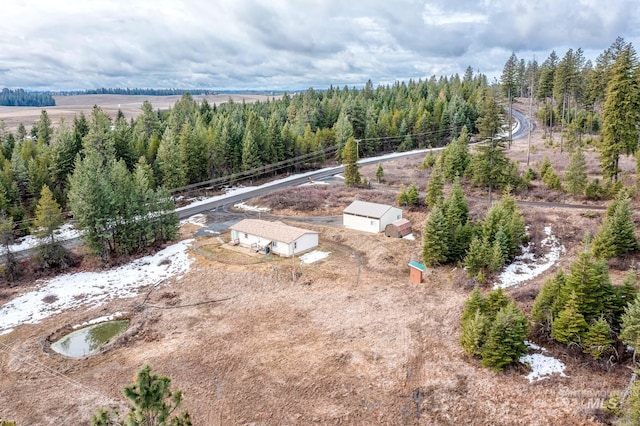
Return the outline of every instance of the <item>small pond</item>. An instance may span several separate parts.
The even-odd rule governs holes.
[[[51,344],[51,348],[55,351],[66,356],[74,358],[80,358],[95,353],[103,346],[122,333],[128,328],[130,320],[117,320],[104,322],[79,329],[68,334]]]

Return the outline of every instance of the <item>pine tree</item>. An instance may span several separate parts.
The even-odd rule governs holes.
[[[345,184],[349,186],[358,186],[361,182],[361,177],[359,172],[357,146],[355,139],[351,136],[347,141],[342,153],[342,158],[344,169]]]
[[[55,232],[60,226],[64,222],[61,210],[52,193],[46,184],[42,189],[39,201],[35,209],[34,228],[34,234],[40,238],[42,242],[39,246],[40,255],[46,267],[65,266],[65,252],[62,246],[56,242],[55,236]]]
[[[2,211],[0,211],[0,252],[3,252],[5,257],[4,268],[0,268],[6,280],[9,282],[15,281],[18,277],[17,259],[11,247],[14,242],[14,223],[12,217],[8,216]]]
[[[460,344],[467,354],[473,357],[481,356],[481,351],[489,326],[489,322],[478,308],[473,315],[467,318],[463,318],[461,325],[461,331]]]
[[[406,194],[407,200],[407,204],[410,206],[418,206],[420,202],[418,189],[416,184],[415,183],[411,183],[408,188]]]
[[[577,312],[584,316],[587,323],[603,315],[608,318],[611,313],[611,301],[615,298],[614,291],[609,278],[607,262],[595,258],[589,250],[584,250],[578,254],[577,258],[570,267],[570,273],[566,280],[566,285],[563,291],[564,295],[562,297],[568,300],[572,293],[575,297],[575,303]]]
[[[562,289],[566,281],[566,277],[561,269],[556,275],[546,280],[542,288],[535,299],[531,314],[531,318],[534,326],[548,335],[551,331],[551,328],[554,318],[556,318],[560,310],[564,309],[564,304],[567,302],[561,300]]]
[[[91,418],[92,426],[106,426],[114,424],[123,424],[125,420],[128,425],[151,426],[163,426],[167,425],[178,426],[188,426],[192,425],[188,411],[184,411],[177,415],[173,413],[183,404],[182,391],[170,391],[171,379],[167,377],[152,374],[150,365],[144,365],[137,375],[136,383],[124,388],[124,395],[131,401],[126,420],[113,419],[114,415],[105,410],[101,409]]]
[[[633,215],[630,206],[630,200],[623,190],[610,205],[607,210],[601,226],[595,236],[593,242],[593,251],[596,256],[604,258],[619,256],[640,250],[640,244],[635,234],[635,226],[633,220]]]
[[[633,347],[634,349],[634,357],[636,352],[640,347],[640,295],[634,301],[627,306],[621,318],[621,327],[619,337],[622,342]]]
[[[583,345],[583,351],[592,356],[595,360],[599,360],[604,355],[612,350],[614,341],[611,337],[612,333],[610,326],[604,318],[602,317],[592,323],[584,337]]]
[[[456,177],[449,196],[443,207],[450,230],[450,235],[449,254],[450,260],[455,261],[461,260],[465,257],[471,241],[472,231],[468,215],[468,206],[458,177]]]
[[[42,189],[38,203],[35,210],[34,227],[34,234],[40,238],[47,240],[48,244],[55,244],[55,235],[54,231],[63,223],[62,213],[60,208],[48,186],[45,185]]]
[[[459,177],[456,177],[452,186],[450,194],[445,204],[445,208],[447,219],[451,226],[464,225],[468,220],[469,209],[466,198],[462,189]]]
[[[508,305],[510,301],[509,297],[506,296],[502,288],[498,288],[493,290],[489,292],[486,298],[486,308],[484,312],[491,321],[493,321],[500,310]]]
[[[408,204],[407,190],[406,190],[405,186],[401,184],[399,193],[396,200],[398,205],[401,206],[407,206]]]
[[[186,185],[187,181],[186,172],[183,167],[184,161],[177,138],[169,126],[165,131],[157,151],[156,164],[161,178],[162,186],[171,189],[178,188]]]
[[[581,344],[588,329],[588,325],[583,315],[579,312],[576,293],[574,291],[571,295],[564,309],[560,312],[553,322],[550,336],[557,341],[564,344]]]
[[[464,260],[464,265],[469,276],[474,277],[478,277],[478,274],[488,265],[489,259],[489,255],[488,248],[482,238],[476,236],[471,240],[467,254]]]
[[[441,168],[439,167],[433,167],[430,178],[427,187],[427,194],[425,200],[425,202],[430,209],[442,203],[444,199],[444,192],[443,194],[444,185]]]
[[[613,65],[607,86],[606,97],[602,114],[603,119],[602,138],[600,146],[601,167],[606,178],[617,180],[620,171],[618,163],[621,154],[631,155],[636,151],[638,142],[638,130],[637,126],[640,103],[639,95],[640,91],[638,79],[632,74],[636,64],[635,52],[631,45],[627,45],[620,54]]]
[[[379,162],[376,171],[375,176],[378,183],[382,183],[381,182],[384,176],[384,171],[381,162]]]
[[[500,309],[495,318],[487,335],[486,340],[481,350],[482,365],[498,371],[502,370],[509,365],[517,362],[522,355],[528,350],[524,342],[528,335],[527,322],[523,315],[512,301],[508,305]]]
[[[548,171],[552,169],[552,166],[550,160],[548,156],[545,156],[539,170],[540,176],[542,179],[546,175]]]
[[[440,206],[435,206],[429,214],[425,222],[423,234],[423,239],[422,258],[425,265],[434,266],[446,263],[448,259],[449,230],[446,219]]]
[[[461,321],[465,321],[475,316],[476,311],[480,311],[482,313],[486,312],[487,307],[486,304],[486,300],[482,294],[478,286],[475,286],[469,297],[465,302],[463,310],[461,317]]]
[[[463,176],[469,164],[471,158],[468,147],[469,138],[466,126],[463,126],[459,137],[446,146],[442,153],[441,158],[444,179],[448,182],[452,182],[457,176]]]
[[[582,150],[579,146],[571,155],[570,163],[567,171],[565,175],[566,186],[567,190],[570,194],[575,196],[583,194],[588,183],[588,178],[586,168],[586,161]]]

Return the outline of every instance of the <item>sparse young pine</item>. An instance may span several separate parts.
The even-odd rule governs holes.
[[[411,183],[408,188],[406,194],[407,204],[410,206],[415,206],[419,205],[420,201],[419,192],[416,184],[415,183]]]
[[[34,222],[34,234],[42,239],[39,247],[40,255],[45,267],[66,267],[65,259],[66,255],[64,248],[55,240],[55,232],[63,222],[62,212],[52,193],[46,184],[42,189],[40,198],[36,207]]]
[[[479,273],[488,265],[489,258],[489,254],[487,246],[481,237],[475,236],[471,241],[467,254],[464,260],[464,265],[469,276],[477,278]]]
[[[426,219],[423,234],[423,239],[422,258],[425,265],[434,266],[446,263],[448,261],[449,243],[449,228],[441,207],[437,205],[431,211]]]
[[[8,282],[14,282],[18,277],[17,260],[15,254],[12,250],[11,247],[14,242],[14,236],[13,232],[14,228],[14,223],[12,217],[8,216],[2,211],[0,209],[0,245],[4,250],[4,268],[0,269],[2,271],[5,278]]]
[[[431,209],[438,205],[442,204],[444,200],[444,185],[441,168],[435,166],[432,170],[430,178],[427,187],[427,194],[425,200],[425,202],[430,209]]]
[[[451,226],[467,224],[469,210],[466,198],[463,192],[459,177],[455,177],[449,197],[445,203],[445,214]]]
[[[469,297],[465,302],[461,318],[462,322],[463,321],[475,316],[475,312],[479,310],[482,313],[486,312],[486,301],[480,290],[478,286],[475,286]]]
[[[638,251],[640,248],[640,244],[635,234],[635,226],[633,220],[633,215],[630,206],[630,198],[624,193],[620,193],[613,202],[609,205],[601,226],[595,236],[593,242],[593,251],[596,256],[604,258],[619,256],[629,253]]]
[[[624,311],[629,304],[634,302],[638,294],[636,273],[634,269],[630,269],[624,279],[621,285],[617,287],[614,287],[617,298],[617,309],[614,315],[615,318],[619,318],[624,312]]]
[[[549,189],[557,191],[562,191],[562,185],[559,177],[553,168],[549,168],[545,174],[542,179],[545,184]]]
[[[470,155],[468,147],[469,139],[468,132],[466,126],[462,126],[460,135],[444,148],[441,156],[442,160],[443,176],[447,182],[451,182],[458,176],[463,176],[470,162]]]
[[[542,288],[535,299],[531,313],[531,317],[534,327],[548,335],[551,331],[551,327],[554,319],[560,310],[564,309],[564,303],[561,299],[562,289],[566,281],[566,277],[561,269],[555,276],[546,280]]]
[[[35,210],[34,227],[34,234],[40,238],[47,239],[50,244],[55,243],[55,236],[54,232],[63,222],[62,212],[60,208],[48,186],[45,185],[42,189],[38,203]]]
[[[632,303],[628,304],[621,318],[621,328],[619,337],[622,342],[633,347],[636,352],[640,347],[640,296],[638,296]]]
[[[359,167],[357,163],[358,158],[357,145],[354,137],[349,137],[342,152],[342,160],[344,167],[344,172],[345,184],[349,186],[358,186],[361,182],[361,176],[359,172]]]
[[[400,206],[407,206],[408,202],[407,191],[404,185],[400,185],[400,190],[397,197],[397,204]]]
[[[558,315],[553,322],[550,336],[557,341],[564,344],[581,344],[588,329],[588,325],[583,315],[578,311],[578,307],[576,293],[572,293],[564,309]]]
[[[614,341],[611,337],[612,333],[611,329],[607,321],[602,317],[592,323],[585,335],[582,346],[584,352],[592,356],[595,360],[599,360],[604,355],[612,350]]]
[[[464,318],[461,324],[461,331],[460,344],[467,354],[473,357],[477,357],[481,355],[481,351],[490,323],[478,308],[474,314],[468,318]]]
[[[425,156],[421,165],[420,168],[425,169],[433,167],[438,161],[439,156],[432,151],[429,151]]]
[[[493,321],[500,310],[505,307],[509,305],[510,301],[509,297],[506,296],[502,288],[498,288],[489,292],[486,298],[486,308],[484,312],[491,321]]]
[[[377,181],[379,184],[382,180],[384,176],[384,171],[381,163],[379,161],[378,166],[375,175]]]
[[[497,272],[501,270],[505,263],[505,260],[502,248],[499,241],[496,239],[491,247],[491,251],[489,260],[488,265],[488,270],[492,272]]]
[[[152,374],[150,365],[144,365],[137,375],[136,383],[124,388],[124,395],[131,401],[126,420],[127,425],[162,426],[168,425],[175,426],[188,426],[192,425],[189,413],[185,411],[177,415],[172,413],[182,405],[182,391],[174,391],[170,389],[171,380],[167,377]],[[101,408],[92,418],[92,426],[99,426],[115,424],[123,424],[123,420],[112,419],[112,414]]]
[[[624,407],[622,419],[622,424],[629,425],[636,425],[640,424],[640,380],[636,379],[631,386],[629,390],[629,395],[624,402]]]
[[[545,176],[548,171],[552,169],[552,166],[550,161],[548,157],[546,156],[545,156],[541,165],[539,173],[541,178],[544,179]]]
[[[508,305],[500,309],[491,325],[484,344],[481,350],[482,365],[497,371],[500,371],[509,365],[517,362],[522,355],[528,350],[524,342],[528,335],[528,331],[526,319],[513,302],[509,302]]]
[[[588,323],[601,316],[610,317],[612,308],[611,301],[615,299],[615,293],[610,281],[607,264],[602,260],[595,258],[589,250],[584,250],[578,254],[577,258],[570,266],[570,273],[566,280],[566,284],[563,290],[565,300],[569,300],[573,293],[577,299],[575,301],[577,310],[584,318]]]
[[[565,175],[566,187],[567,191],[570,194],[575,196],[584,194],[584,192],[588,183],[588,179],[586,165],[586,161],[582,150],[579,146],[571,155],[569,167]]]

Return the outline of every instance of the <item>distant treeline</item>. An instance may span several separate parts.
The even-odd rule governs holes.
[[[55,101],[50,92],[28,92],[22,89],[12,90],[5,87],[0,94],[0,106],[28,106],[32,107],[55,106]]]
[[[57,95],[67,96],[74,95],[135,95],[158,96],[182,95],[186,93],[193,95],[209,95],[216,94],[215,91],[207,89],[161,89],[139,88],[99,88],[97,89],[93,89],[74,91],[66,91],[56,92]]]

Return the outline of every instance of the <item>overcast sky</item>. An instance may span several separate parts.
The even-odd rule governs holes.
[[[493,77],[498,76],[512,51],[527,61],[535,56],[541,63],[554,48],[560,57],[570,48],[582,47],[588,59],[593,59],[619,36],[640,49],[640,20],[636,0],[235,0],[5,0],[0,9],[0,87],[63,90],[109,87],[196,88],[229,89],[288,89],[325,88],[329,86],[361,86],[370,78],[375,85],[464,72],[467,66]]]

